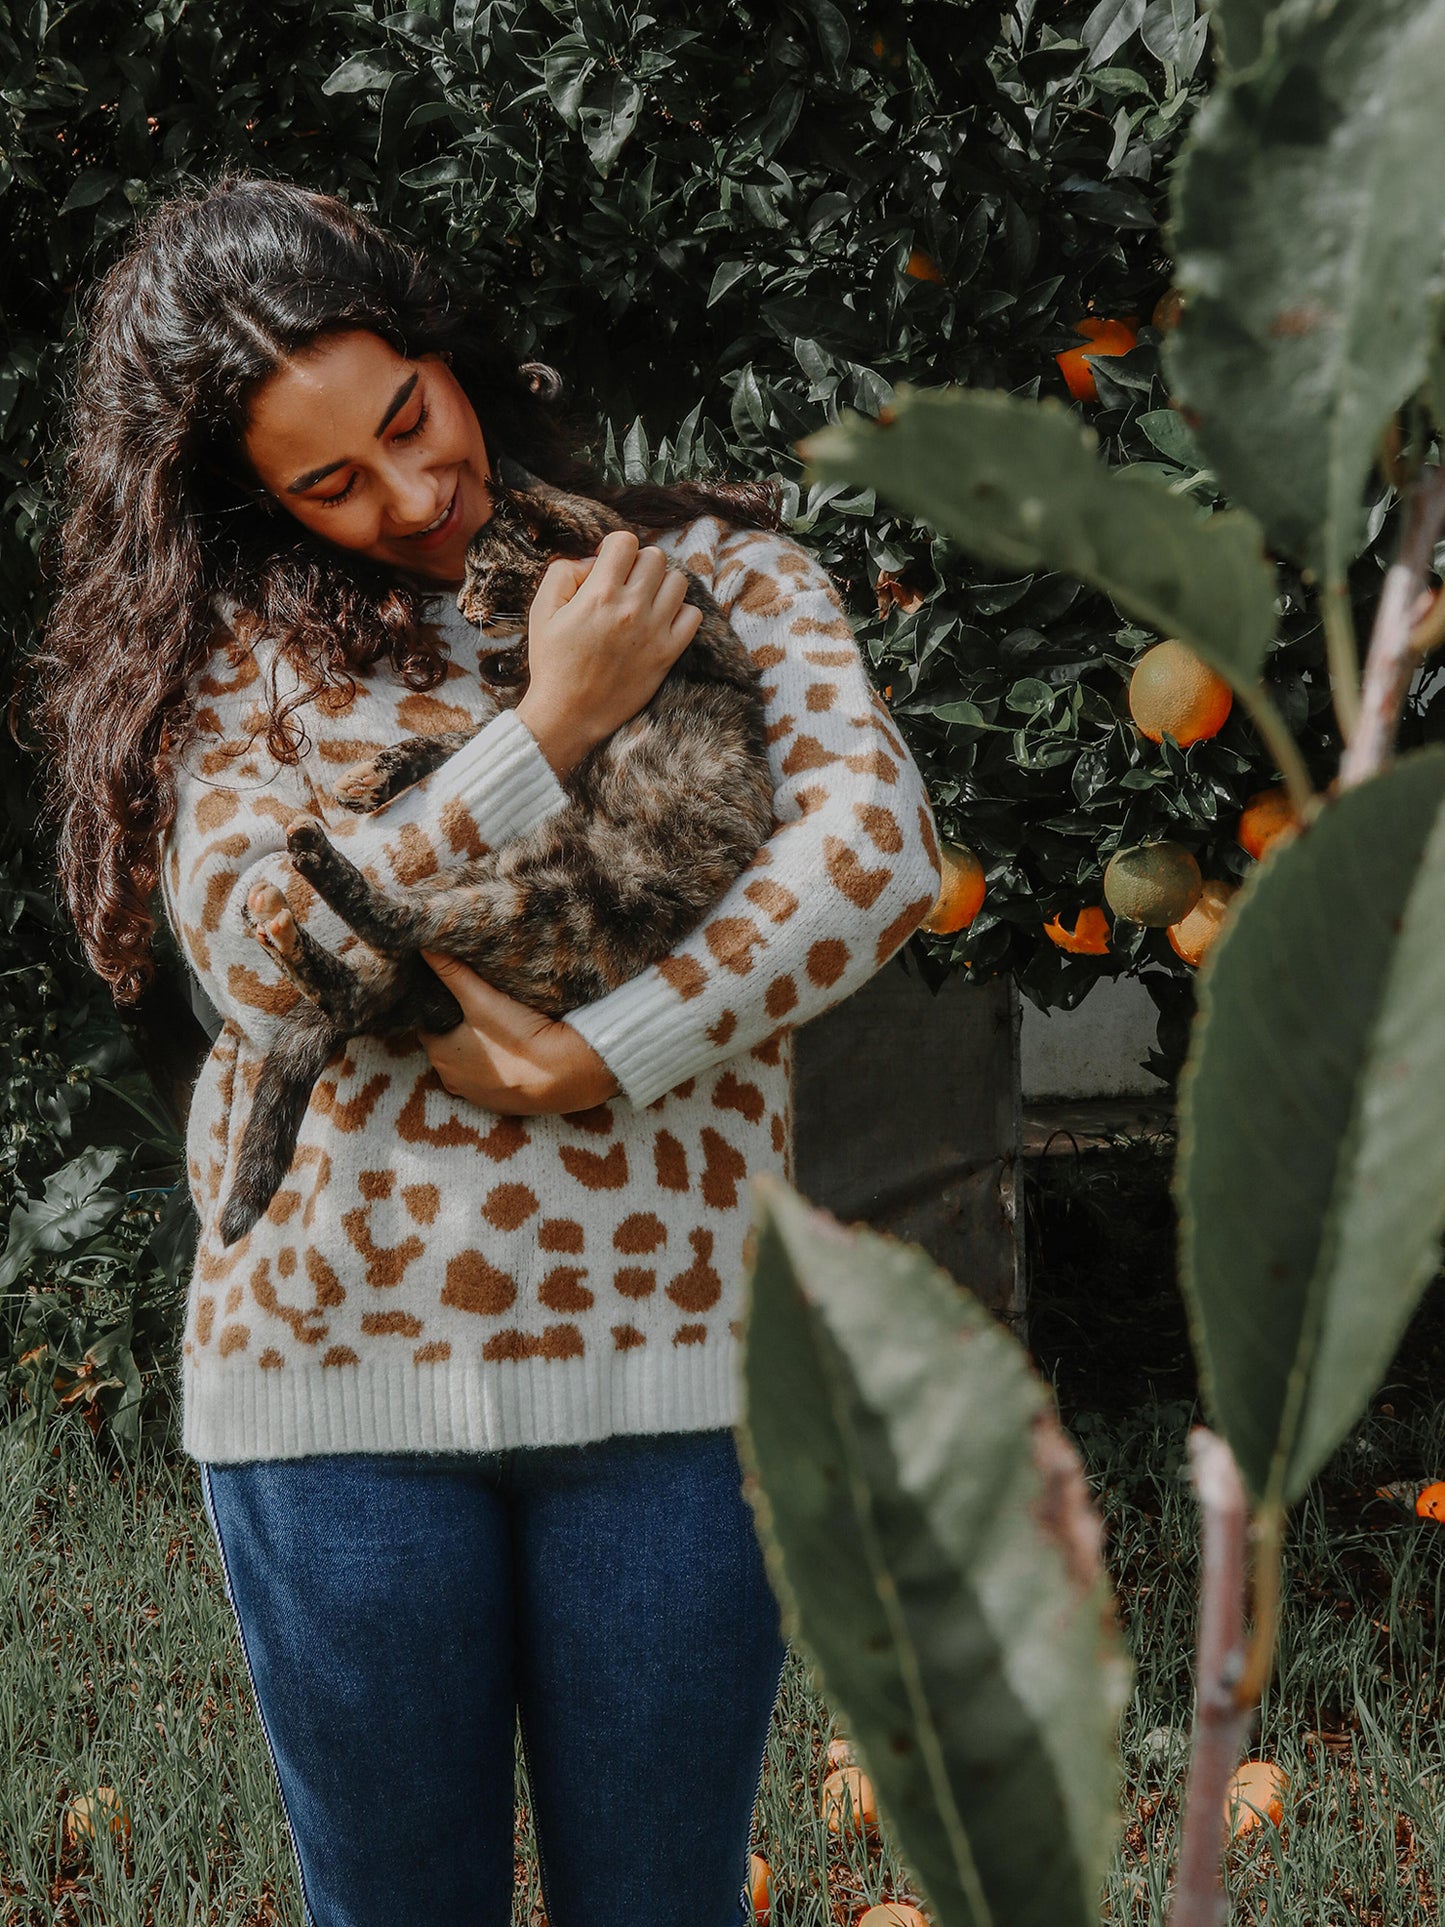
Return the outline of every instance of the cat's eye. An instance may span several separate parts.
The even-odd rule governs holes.
[[[526,657],[524,648],[515,647],[508,650],[495,652],[481,657],[479,661],[479,672],[484,680],[492,686],[502,688],[512,686],[524,679],[526,673]]]

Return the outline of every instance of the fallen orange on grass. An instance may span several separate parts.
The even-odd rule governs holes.
[[[1227,681],[1210,668],[1184,643],[1171,639],[1160,642],[1144,652],[1135,665],[1127,691],[1130,714],[1143,735],[1158,744],[1167,732],[1181,748],[1216,735],[1230,714],[1234,695]]]
[[[1229,1781],[1225,1801],[1225,1823],[1232,1837],[1237,1838],[1260,1827],[1265,1817],[1277,1827],[1283,1820],[1283,1799],[1291,1784],[1280,1767],[1272,1761],[1248,1761],[1239,1767]]]
[[[839,1833],[845,1824],[847,1801],[851,1796],[854,1827],[867,1832],[877,1828],[878,1818],[873,1786],[867,1775],[858,1766],[844,1766],[827,1775],[822,1786],[821,1810],[831,1833]]]
[[[750,1857],[750,1897],[753,1910],[759,1921],[765,1921],[769,1916],[773,1891],[771,1871],[764,1857],[753,1852]]]
[[[1108,952],[1110,927],[1103,906],[1088,906],[1078,911],[1071,926],[1064,926],[1062,913],[1043,926],[1044,932],[1057,947],[1070,954],[1104,955]]]
[[[115,1789],[102,1785],[86,1793],[77,1794],[67,1805],[64,1822],[67,1841],[73,1848],[81,1838],[94,1838],[95,1820],[108,1812],[110,1816],[110,1832],[128,1839],[131,1831],[130,1817]]]
[[[1420,1492],[1415,1501],[1415,1511],[1418,1516],[1445,1523],[1445,1482],[1435,1482],[1428,1485]]]
[[[1099,395],[1090,363],[1096,357],[1109,357],[1128,354],[1137,344],[1136,332],[1122,320],[1087,317],[1074,324],[1074,332],[1084,337],[1089,344],[1061,352],[1055,358],[1069,392],[1076,401],[1096,401]]]
[[[1233,898],[1240,886],[1218,879],[1205,880],[1198,902],[1179,922],[1167,927],[1166,933],[1171,947],[1187,963],[1194,967],[1199,966],[1222,930]]]
[[[944,843],[940,852],[943,873],[939,896],[920,928],[933,934],[952,934],[967,927],[983,903],[986,887],[983,869],[975,853],[966,846]]]
[[[1275,842],[1294,835],[1302,825],[1284,786],[1274,786],[1254,793],[1247,799],[1237,827],[1236,840],[1253,858],[1260,859]]]
[[[920,1910],[908,1903],[887,1902],[869,1908],[858,1918],[857,1927],[928,1927],[927,1918]]]
[[[827,1748],[827,1763],[829,1771],[848,1765],[856,1764],[855,1755],[851,1741],[847,1737],[839,1736],[830,1741]]]

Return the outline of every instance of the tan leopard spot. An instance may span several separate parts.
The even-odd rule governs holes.
[[[902,832],[895,816],[884,806],[860,802],[854,804],[854,811],[865,831],[877,848],[887,854],[897,854],[903,847]]]
[[[730,917],[717,919],[705,926],[704,937],[709,949],[720,964],[737,975],[747,974],[752,968],[752,949],[767,942],[763,933],[751,918]]]
[[[850,959],[849,947],[840,939],[823,939],[811,946],[807,958],[807,973],[811,981],[820,987],[829,987],[841,977]]]
[[[710,1126],[703,1128],[700,1137],[706,1163],[701,1178],[701,1190],[704,1201],[715,1208],[732,1209],[737,1201],[737,1181],[746,1175],[746,1161],[735,1147]]]
[[[747,613],[766,618],[782,614],[790,604],[773,577],[750,567],[744,574],[740,591],[736,599],[736,606]]]
[[[482,1215],[499,1230],[511,1231],[519,1228],[538,1208],[538,1201],[534,1193],[525,1185],[518,1183],[508,1183],[495,1186],[481,1205]]]
[[[359,1132],[367,1125],[383,1093],[390,1087],[392,1080],[388,1073],[377,1073],[367,1080],[360,1090],[347,1099],[340,1099],[338,1083],[329,1078],[318,1081],[312,1097],[312,1107],[321,1115],[329,1116],[338,1131],[348,1134]]]
[[[665,955],[657,961],[656,967],[663,978],[678,994],[683,1000],[688,1000],[702,993],[707,981],[707,974],[700,962],[689,956]]]
[[[273,1347],[267,1347],[260,1354],[257,1361],[258,1365],[261,1369],[276,1369],[284,1367],[285,1361],[283,1354]]]
[[[396,1120],[397,1135],[405,1142],[424,1143],[447,1148],[465,1146],[479,1150],[495,1161],[505,1162],[530,1141],[530,1135],[517,1117],[498,1117],[485,1135],[463,1121],[454,1108],[456,1100],[449,1099],[435,1071],[429,1067],[417,1079]],[[426,1106],[428,1096],[435,1096],[447,1102],[448,1112],[441,1124],[433,1125],[427,1121]]]
[[[913,901],[903,909],[878,937],[875,953],[876,960],[881,966],[902,943],[916,928],[935,902],[935,897],[930,894]]]
[[[745,887],[744,895],[766,913],[774,922],[781,923],[789,919],[798,909],[798,898],[792,890],[771,879],[762,878],[752,881]]]
[[[197,1343],[202,1346],[209,1345],[215,1313],[215,1300],[208,1296],[201,1296],[198,1302],[195,1330]]]
[[[615,1349],[620,1351],[634,1349],[645,1345],[646,1341],[644,1336],[635,1326],[622,1325],[611,1328]]]
[[[770,1122],[770,1130],[772,1147],[775,1153],[780,1154],[784,1151],[786,1142],[786,1133],[784,1120],[780,1114],[773,1113]]]
[[[474,819],[459,799],[451,798],[442,806],[438,819],[450,851],[469,860],[477,860],[486,855],[490,847],[481,836]]]
[[[226,985],[227,993],[235,1002],[272,1016],[284,1016],[294,1008],[300,999],[300,994],[288,979],[265,980],[249,967],[233,964],[227,968]]]
[[[936,870],[941,870],[941,860],[933,820],[928,808],[921,804],[918,807],[920,835],[930,861]]]
[[[548,1272],[538,1288],[539,1301],[550,1310],[559,1313],[580,1313],[590,1309],[594,1302],[594,1293],[580,1283],[586,1268],[574,1266],[557,1266]]]
[[[719,1047],[726,1045],[736,1028],[737,1022],[736,1014],[730,1010],[723,1012],[716,1022],[708,1027],[706,1033],[708,1039],[714,1046]]]
[[[437,874],[441,866],[435,849],[423,830],[417,824],[403,824],[395,838],[385,846],[394,876],[403,887],[410,887],[426,878]]]
[[[248,1344],[250,1335],[249,1328],[244,1325],[229,1325],[222,1328],[218,1341],[218,1351],[223,1358],[231,1353],[244,1350]]]
[[[239,801],[234,792],[226,790],[212,790],[196,805],[195,822],[202,833],[209,835],[232,818],[239,807]]]
[[[828,799],[828,790],[818,786],[803,787],[795,793],[795,800],[802,816],[806,817],[821,807]]]
[[[381,751],[383,744],[362,739],[340,738],[322,738],[317,745],[318,754],[329,764],[346,765],[372,761]]]
[[[517,1291],[514,1279],[491,1263],[478,1251],[466,1250],[455,1255],[448,1261],[441,1302],[461,1310],[482,1315],[496,1315],[510,1307],[516,1301]]]
[[[288,1279],[294,1275],[297,1269],[297,1254],[295,1248],[291,1246],[284,1246],[277,1253],[277,1269],[280,1276],[284,1279]]]
[[[657,1181],[662,1188],[679,1192],[687,1192],[690,1180],[685,1148],[675,1136],[666,1130],[659,1130],[654,1141],[654,1157]]]
[[[451,1352],[450,1342],[445,1341],[431,1341],[414,1349],[413,1354],[413,1363],[420,1364],[438,1362],[444,1362],[450,1358]]]
[[[437,736],[471,730],[475,722],[468,710],[458,705],[448,703],[429,693],[414,692],[401,699],[396,705],[396,718],[400,730],[406,734],[420,736]]]
[[[695,1254],[691,1265],[672,1279],[666,1287],[666,1295],[684,1312],[697,1313],[711,1309],[721,1296],[722,1280],[711,1262],[714,1240],[712,1231],[696,1229],[688,1234]]]
[[[401,1196],[406,1209],[413,1220],[428,1227],[435,1221],[440,1206],[440,1191],[436,1185],[429,1183],[402,1186]]]
[[[873,749],[848,755],[842,759],[849,769],[861,774],[875,776],[890,786],[897,782],[897,765],[879,749]]]
[[[229,1289],[226,1295],[223,1311],[223,1316],[230,1316],[240,1307],[243,1296],[243,1286],[239,1283],[235,1283]]]
[[[676,1086],[671,1094],[679,1100],[685,1099],[691,1095],[695,1087],[696,1077],[691,1077]]]
[[[358,1354],[348,1346],[338,1345],[329,1348],[319,1361],[323,1367],[356,1365],[360,1362]]]
[[[609,1105],[604,1103],[586,1109],[560,1114],[565,1123],[594,1135],[609,1135],[614,1128],[614,1115]]]
[[[565,1360],[582,1356],[585,1349],[581,1333],[574,1324],[550,1326],[539,1337],[511,1328],[495,1335],[486,1342],[482,1355],[485,1361],[506,1361],[519,1362],[532,1357],[539,1357]]]
[[[408,1337],[417,1337],[423,1328],[422,1322],[412,1314],[399,1310],[362,1313],[361,1325],[363,1333],[370,1336],[398,1335]]]
[[[751,1123],[759,1122],[766,1108],[765,1098],[756,1085],[740,1079],[729,1070],[721,1076],[714,1087],[713,1102],[716,1108],[737,1111]]]
[[[730,1333],[733,1338],[740,1341],[744,1338],[745,1328],[743,1321],[731,1320],[728,1327]]]
[[[653,1252],[666,1243],[667,1231],[663,1222],[656,1214],[649,1212],[632,1213],[618,1225],[613,1234],[613,1248],[628,1255],[639,1255]]]
[[[764,644],[750,652],[751,661],[758,670],[765,671],[782,663],[786,658],[784,650],[776,645]]]
[[[304,1255],[305,1267],[314,1292],[317,1306],[331,1308],[343,1302],[346,1294],[337,1273],[327,1260],[314,1250],[308,1247]]]
[[[891,879],[892,871],[886,867],[871,869],[865,867],[853,849],[839,838],[829,835],[824,840],[825,867],[832,882],[856,907],[863,909],[870,908]]]
[[[628,1165],[625,1146],[619,1142],[613,1144],[605,1155],[572,1145],[563,1145],[558,1149],[561,1162],[571,1175],[591,1190],[620,1189],[627,1183]]]
[[[798,994],[795,982],[791,975],[785,975],[771,982],[765,997],[765,1006],[768,1016],[779,1020],[798,1004]]]
[[[838,760],[837,755],[811,736],[803,735],[798,737],[781,764],[783,775],[792,776],[830,765]]]
[[[766,743],[770,745],[777,742],[794,733],[796,726],[792,715],[785,715],[765,727],[764,735]]]
[[[620,1268],[613,1274],[613,1287],[623,1295],[636,1299],[641,1299],[651,1294],[656,1289],[656,1271],[650,1267],[629,1266]]]
[[[679,1325],[674,1333],[672,1341],[674,1345],[697,1344],[705,1342],[707,1335],[707,1327],[702,1324]]]
[[[576,1221],[563,1218],[547,1218],[542,1221],[538,1231],[538,1242],[541,1249],[550,1252],[577,1254],[583,1251],[585,1244],[585,1233],[582,1225]]]
[[[369,1220],[369,1207],[347,1211],[342,1218],[342,1226],[351,1242],[365,1262],[367,1284],[378,1289],[389,1289],[398,1286],[407,1267],[425,1252],[424,1240],[413,1234],[394,1246],[380,1246],[373,1241]]]
[[[368,1169],[361,1172],[358,1181],[358,1187],[362,1196],[368,1200],[384,1199],[390,1197],[395,1183],[395,1174],[389,1170],[379,1169]]]
[[[777,1065],[781,1058],[782,1040],[786,1033],[785,1029],[773,1033],[752,1048],[749,1054],[757,1061],[770,1065]]]
[[[816,713],[826,712],[832,708],[837,695],[837,684],[825,682],[810,684],[807,691],[806,704],[809,711]]]

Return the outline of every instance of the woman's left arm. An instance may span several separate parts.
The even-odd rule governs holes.
[[[777,1031],[803,1023],[858,989],[905,941],[936,901],[941,875],[935,829],[922,778],[867,675],[847,617],[826,572],[795,542],[783,535],[743,530],[721,544],[715,595],[763,676],[774,793],[775,831],[703,923],[665,957],[604,998],[569,1014],[563,1024],[579,1033],[638,1107]]]

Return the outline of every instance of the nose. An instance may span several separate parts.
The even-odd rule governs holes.
[[[436,518],[450,498],[451,489],[447,478],[396,467],[387,476],[386,516],[397,534],[415,534]]]

